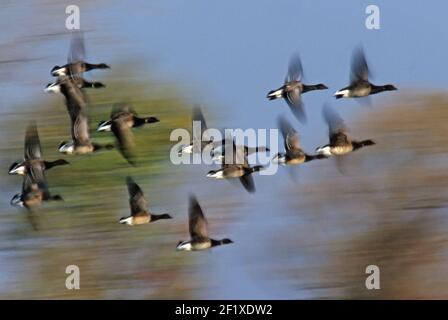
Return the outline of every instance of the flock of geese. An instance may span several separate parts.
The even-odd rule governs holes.
[[[81,37],[75,34],[72,40],[67,64],[53,67],[51,75],[56,77],[56,81],[47,85],[44,92],[61,93],[64,97],[67,110],[71,123],[70,130],[72,141],[60,143],[58,150],[62,154],[79,155],[116,148],[132,166],[136,165],[134,150],[135,146],[132,129],[159,122],[156,117],[140,117],[132,108],[125,104],[116,104],[112,109],[109,119],[98,123],[97,132],[112,132],[116,139],[116,144],[100,145],[91,141],[87,111],[88,100],[84,88],[104,88],[102,82],[89,82],[82,77],[82,73],[96,69],[109,69],[107,63],[93,64],[84,61],[84,44]],[[217,141],[207,136],[207,129],[204,117],[199,107],[194,107],[192,119],[201,123],[201,135],[193,138],[191,144],[179,147],[179,154],[200,154],[208,147],[214,161],[222,166],[218,170],[209,170],[207,177],[219,179],[229,179],[238,178],[248,192],[255,192],[252,174],[264,169],[261,165],[250,166],[247,157],[253,153],[271,151],[266,147],[236,146],[233,137]],[[43,157],[36,123],[32,121],[27,127],[25,137],[24,159],[10,165],[9,174],[23,175],[22,190],[11,199],[11,205],[27,208],[31,213],[45,201],[63,201],[61,195],[51,195],[45,176],[45,171],[54,167],[70,164],[65,160],[46,161]],[[281,165],[298,165],[312,160],[323,159],[333,156],[340,157],[363,147],[376,144],[371,140],[354,140],[349,137],[343,119],[326,104],[323,109],[323,115],[329,129],[329,143],[316,149],[315,154],[308,154],[302,150],[298,133],[284,116],[278,118],[278,125],[284,140],[285,152],[276,154],[272,160]],[[304,124],[306,120],[301,94],[311,91],[329,89],[324,84],[308,85],[302,82],[303,73],[300,57],[296,55],[291,58],[283,86],[266,94],[269,100],[283,98],[297,119]],[[374,85],[368,81],[369,71],[362,48],[356,48],[352,58],[350,84],[334,93],[335,99],[365,97],[385,91],[397,90],[393,85]],[[201,250],[233,242],[228,238],[217,240],[209,237],[206,218],[195,196],[191,195],[189,201],[189,226],[190,240],[179,242],[175,249],[186,251]],[[119,223],[133,226],[173,218],[168,214],[155,214],[149,211],[143,192],[130,176],[126,178],[131,215],[120,219]]]

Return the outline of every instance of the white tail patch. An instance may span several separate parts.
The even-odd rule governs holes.
[[[23,165],[19,165],[21,166],[16,167],[9,171],[9,174],[15,174],[24,175],[25,173],[25,166]]]
[[[176,250],[181,251],[192,251],[192,246],[190,241],[186,241],[179,243],[176,248]]]
[[[101,124],[97,129],[98,132],[105,131],[111,131],[111,124],[108,120],[107,122]]]
[[[224,178],[223,171],[221,170],[214,172],[209,172],[207,175],[207,177],[212,178],[220,179]]]
[[[334,93],[334,97],[335,96],[349,97],[349,90],[347,89],[343,90],[339,90]]]
[[[53,76],[65,76],[66,74],[66,68],[61,68],[54,70],[52,73]]]
[[[132,216],[129,217],[120,219],[119,223],[123,224],[132,225],[133,225],[132,220]]]
[[[273,98],[282,98],[283,94],[283,89],[279,89],[274,91],[270,93],[269,93],[268,97]]]
[[[320,147],[316,148],[316,153],[318,154],[328,156],[326,157],[332,156],[331,150],[330,146],[323,146],[325,147]]]
[[[286,158],[284,154],[277,154],[272,160],[273,163],[281,164],[285,164],[286,162]]]
[[[22,200],[21,201],[22,194],[18,193],[20,194],[17,194],[12,198],[10,204],[11,202],[11,205],[20,207],[24,207],[24,204]]]
[[[44,89],[44,92],[49,93],[57,93],[61,92],[61,89],[59,84],[55,83],[52,84],[48,86]]]
[[[64,144],[60,147],[59,147],[58,151],[65,154],[73,154],[74,152],[74,146],[73,142],[72,142]]]
[[[193,152],[193,145],[190,145],[182,147],[181,152],[181,153],[188,154],[192,154]]]

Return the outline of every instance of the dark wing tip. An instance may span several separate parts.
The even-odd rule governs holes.
[[[325,103],[322,110],[323,115],[324,119],[328,126],[330,133],[333,133],[343,131],[347,131],[347,128],[344,121],[337,111],[334,110],[329,104]]]
[[[358,45],[353,51],[351,63],[351,82],[362,80],[368,81],[368,77],[370,76],[370,73],[367,61],[365,55],[364,50],[362,45]]]
[[[70,43],[70,47],[68,56],[67,60],[69,64],[70,63],[84,60],[85,58],[85,49],[83,33],[82,31],[74,31],[76,32],[72,32],[72,37]]]
[[[295,103],[290,101],[289,99],[286,99],[288,105],[293,114],[296,118],[296,119],[300,121],[301,123],[306,124],[307,120],[306,115],[304,109],[303,102],[300,100],[295,102]]]
[[[42,156],[41,153],[41,146],[36,123],[33,119],[28,125],[26,130],[25,137],[25,158],[28,159],[35,158],[39,158]]]
[[[280,115],[279,117],[278,115],[277,122],[278,126],[282,134],[284,139],[286,139],[286,136],[291,132],[296,132],[296,131],[292,126],[291,124],[284,115]]]
[[[196,121],[202,121],[204,118],[201,107],[198,105],[194,105],[192,115],[192,119]]]
[[[198,203],[196,196],[194,195],[196,194],[191,193],[189,195],[189,203],[191,208],[199,204]]]
[[[190,195],[189,200],[189,214],[190,218],[201,217],[201,218],[206,219],[205,218],[203,214],[202,209],[195,195]]]
[[[138,194],[141,194],[143,197],[143,193],[141,189],[137,183],[130,177],[128,176],[126,179],[128,190],[128,192],[130,196],[130,198],[132,198]]]
[[[9,173],[18,163],[19,162],[15,162],[11,164],[8,170]]]
[[[299,53],[294,53],[291,57],[289,62],[288,69],[288,73],[285,82],[289,82],[295,80],[300,80],[303,76],[303,70],[301,60]]]
[[[256,190],[252,175],[250,174],[249,174],[242,176],[240,179],[240,181],[245,189],[250,193],[255,193]]]
[[[33,137],[37,136],[37,125],[35,120],[30,120],[26,130],[26,136],[29,137]]]
[[[132,177],[128,176],[126,178],[126,182],[129,186],[131,184],[135,184],[134,179],[133,181]]]

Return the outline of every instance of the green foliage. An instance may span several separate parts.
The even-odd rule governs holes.
[[[125,179],[129,174],[139,183],[149,201],[150,209],[170,211],[167,200],[162,195],[159,185],[165,188],[176,188],[176,184],[171,185],[162,178],[174,170],[169,160],[169,150],[176,143],[169,141],[170,133],[174,128],[190,128],[190,109],[180,96],[179,90],[171,86],[165,88],[146,78],[123,78],[119,69],[114,67],[109,73],[96,73],[91,77],[106,84],[104,89],[87,89],[89,100],[88,113],[92,141],[102,144],[116,142],[111,132],[95,132],[99,121],[108,119],[114,102],[128,102],[140,116],[156,116],[160,122],[133,129],[137,150],[137,167],[130,166],[117,150],[107,150],[80,156],[66,156],[59,153],[56,149],[62,140],[70,140],[70,122],[62,95],[44,95],[30,105],[18,108],[16,113],[7,114],[1,120],[2,134],[11,138],[3,140],[2,151],[5,171],[10,162],[22,158],[25,127],[32,118],[37,122],[44,158],[48,160],[64,158],[71,163],[66,166],[56,167],[46,173],[51,194],[59,194],[64,198],[64,202],[45,203],[36,214],[38,231],[34,231],[28,223],[26,211],[4,205],[4,221],[11,222],[13,239],[3,239],[18,248],[27,247],[32,253],[25,255],[26,272],[20,274],[20,284],[12,291],[8,293],[8,297],[35,298],[105,298],[144,297],[183,296],[178,292],[171,292],[166,282],[174,280],[178,267],[185,264],[185,255],[177,255],[174,249],[177,239],[172,230],[184,229],[186,213],[173,213],[181,219],[167,220],[139,227],[129,227],[118,224],[118,218],[130,214]],[[81,288],[80,292],[68,291],[65,287],[65,266],[76,263],[81,269]],[[5,190],[21,190],[21,177],[15,176],[6,178]],[[162,287],[164,294],[159,293]]]

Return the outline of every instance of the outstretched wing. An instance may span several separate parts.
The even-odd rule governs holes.
[[[343,145],[348,142],[348,138],[346,132],[348,131],[346,126],[343,120],[338,113],[327,104],[325,104],[323,108],[323,115],[329,129],[329,139],[331,145]]]
[[[284,116],[280,116],[278,119],[278,125],[281,131],[282,135],[284,139],[285,150],[287,151],[291,151],[300,150],[300,138],[297,132],[296,131],[289,122]]]
[[[43,193],[43,199],[49,199],[50,195],[44,172],[43,171],[41,166],[31,166],[28,173],[24,176],[22,186],[22,194],[25,195],[30,193],[39,188]]]
[[[85,109],[80,109],[78,108],[76,113],[72,122],[72,138],[76,146],[85,146],[90,145],[90,138],[88,122],[88,118]]]
[[[113,106],[110,117],[112,119],[117,118],[123,115],[132,115],[136,116],[137,114],[134,109],[127,104],[125,103],[118,103]]]
[[[298,120],[302,122],[306,122],[306,116],[304,111],[303,100],[302,102],[300,91],[298,87],[296,87],[286,93],[285,99],[287,103],[294,115]]]
[[[291,57],[288,68],[288,72],[286,77],[285,79],[285,83],[287,83],[293,81],[299,81],[302,79],[303,75],[303,70],[300,57],[298,53],[296,53]]]
[[[355,83],[362,81],[368,81],[369,73],[367,62],[365,57],[364,52],[362,47],[359,47],[354,50],[352,57],[351,66],[350,81],[352,84]]]
[[[45,174],[43,168],[39,162],[32,162],[28,169],[28,173],[23,177],[22,191],[25,193],[30,191],[33,185],[37,185],[43,191],[45,196],[49,195]],[[41,147],[36,124],[33,120],[27,128],[25,138],[25,160],[41,159],[42,155],[41,151]]]
[[[251,193],[255,192],[255,186],[252,175],[251,174],[247,174],[240,177],[240,181],[245,189],[249,192]]]
[[[205,119],[200,107],[198,106],[200,105],[195,105],[193,109],[193,113],[192,117],[193,121],[200,122],[201,128],[201,136],[202,136],[205,130],[207,130],[207,127]],[[202,138],[202,137],[197,137],[198,139]],[[203,138],[207,139],[207,137],[205,137]]]
[[[28,126],[26,131],[25,138],[24,156],[25,160],[41,159],[42,157],[41,147],[36,124],[33,120]]]
[[[68,55],[67,61],[69,64],[73,64],[77,62],[81,62],[85,60],[85,48],[83,36],[82,32],[73,32]]]
[[[206,220],[202,210],[195,196],[190,196],[189,211],[189,229],[190,235],[192,240],[198,240],[196,241],[206,240],[209,238],[208,235],[207,221]]]
[[[74,122],[77,116],[81,109],[85,109],[87,105],[87,99],[85,94],[82,89],[79,88],[75,80],[70,77],[66,77],[60,80],[61,84],[64,88],[63,92],[66,99],[66,106],[71,120]]]
[[[129,195],[129,202],[132,216],[143,212],[146,212],[148,205],[143,193],[139,186],[135,183],[131,177],[127,177],[126,181]]]
[[[111,129],[115,136],[117,140],[119,149],[124,158],[132,165],[135,165],[135,147],[134,138],[133,134],[131,130],[127,125],[124,119],[120,118],[117,118],[112,121]]]

